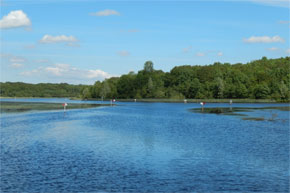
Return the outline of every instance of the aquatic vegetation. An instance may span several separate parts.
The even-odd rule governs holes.
[[[241,119],[246,120],[259,121],[263,121],[266,119],[263,117],[244,117]]]
[[[275,107],[234,107],[224,108],[226,107],[221,108],[215,107],[217,108],[198,108],[190,109],[191,112],[198,113],[204,113],[221,115],[240,116],[248,116],[248,115],[243,113],[248,112],[252,112],[258,110],[271,110],[270,112],[270,116],[269,118],[259,117],[245,117],[241,118],[244,120],[263,121],[277,121],[279,120],[284,121],[281,119],[276,118],[278,117],[277,113],[273,113],[272,110],[289,111],[290,111],[290,106],[277,106]]]
[[[23,112],[35,110],[62,110],[63,108],[62,103],[50,103],[30,102],[1,102],[1,113],[2,113]],[[92,108],[103,106],[109,106],[106,104],[86,104],[70,103],[66,108],[67,110],[72,109]]]

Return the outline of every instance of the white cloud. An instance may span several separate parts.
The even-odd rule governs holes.
[[[31,25],[31,21],[30,20],[25,13],[21,10],[15,10],[17,11],[12,11],[7,15],[2,17],[2,19],[0,21],[0,28],[4,29],[20,27],[30,26]]]
[[[23,57],[19,56],[14,56],[16,55],[1,53],[3,54],[0,54],[1,61],[2,65],[6,65],[5,64],[11,67],[16,68],[22,67],[27,61],[27,59]]]
[[[199,52],[198,53],[197,51],[196,56],[202,57],[205,56],[205,53]]]
[[[192,48],[192,46],[188,46],[190,47],[183,48],[183,52],[186,53],[188,53]]]
[[[117,52],[118,55],[123,56],[129,56],[130,54],[128,51],[124,50]]]
[[[290,55],[290,48],[286,50],[286,52],[289,56]]]
[[[113,75],[98,69],[91,69],[87,70],[85,69],[81,69],[68,65],[70,64],[65,64],[57,63],[57,64],[46,66],[40,67],[34,70],[21,72],[20,74],[24,76],[37,76],[55,78],[65,80],[72,80],[79,79],[83,81],[84,80],[102,80],[108,78],[113,77]]]
[[[46,66],[45,71],[52,74],[56,76],[61,76],[63,71],[64,70],[58,67],[47,67]]]
[[[88,70],[85,76],[88,78],[92,79],[93,78],[97,78],[101,77],[105,79],[105,78],[109,78],[112,76],[106,72],[105,72],[101,70]]]
[[[13,56],[8,60],[12,63],[22,63],[26,61],[26,59],[22,57]]]
[[[107,16],[114,15],[119,16],[120,14],[120,13],[114,10],[106,9],[107,10],[103,10],[95,13],[91,13],[90,15],[95,16]]]
[[[58,36],[44,35],[41,40],[38,41],[41,43],[52,43],[67,42],[76,42],[79,40],[77,39],[73,36],[60,35]]]
[[[223,56],[223,52],[218,52],[217,55],[219,56]]]
[[[266,36],[252,36],[249,38],[244,38],[243,41],[247,43],[281,43],[285,42],[285,40],[279,36],[277,35],[272,37]]]
[[[14,68],[19,68],[23,66],[23,64],[21,63],[11,63],[10,66]]]
[[[272,48],[267,48],[268,51],[276,51],[280,49],[276,47],[270,47]]]

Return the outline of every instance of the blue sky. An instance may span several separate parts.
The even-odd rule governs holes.
[[[1,9],[0,31],[1,35],[1,82],[9,81],[14,82],[19,81],[31,83],[47,82],[56,83],[65,82],[75,84],[92,84],[97,80],[102,80],[113,76],[117,76],[142,69],[145,61],[152,60],[155,68],[165,71],[170,71],[174,66],[183,65],[207,65],[215,62],[244,63],[264,57],[273,58],[283,57],[290,54],[289,37],[290,22],[289,15],[289,0],[267,0],[221,1],[217,0],[209,1],[131,1],[55,0],[1,0]]]

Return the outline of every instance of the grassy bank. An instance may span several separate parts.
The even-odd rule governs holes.
[[[63,108],[62,104],[60,103],[53,103],[25,102],[1,102],[0,105],[1,113],[19,112],[23,112],[36,110],[40,111],[43,110],[62,110]],[[93,108],[103,106],[109,106],[105,104],[83,104],[69,103],[67,107],[66,108],[67,110],[74,109]]]

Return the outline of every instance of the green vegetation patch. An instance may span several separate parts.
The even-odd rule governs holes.
[[[190,109],[190,111],[200,113],[218,114],[223,114],[230,115],[234,114],[238,112],[249,112],[251,111],[247,108],[239,108],[233,107],[235,108],[198,108]]]
[[[222,115],[241,116],[246,116],[248,115],[242,113],[245,112],[251,112],[257,110],[275,110],[286,111],[290,111],[290,106],[279,106],[275,107],[253,107],[255,108],[247,107],[242,107],[216,108],[198,108],[190,109],[189,111],[197,113],[202,113],[213,114]],[[270,118],[258,117],[245,117],[241,118],[244,120],[263,121],[276,121],[280,119],[277,119],[277,114],[270,111]]]
[[[63,108],[62,103],[45,103],[25,102],[1,102],[1,113],[2,113],[23,112],[35,110],[62,110]],[[93,108],[103,106],[109,106],[106,104],[86,104],[70,103],[66,108],[67,110],[74,109]]]
[[[263,121],[266,119],[263,117],[244,117],[241,119],[246,120],[259,121]]]

